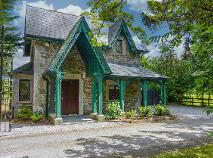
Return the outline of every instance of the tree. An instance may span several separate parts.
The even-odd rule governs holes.
[[[187,71],[192,73],[196,81],[196,90],[202,93],[208,91],[212,91],[213,70],[213,41],[212,37],[213,31],[213,1],[205,0],[193,1],[195,0],[165,0],[161,1],[153,0],[148,0],[148,8],[151,14],[141,13],[142,21],[151,29],[157,30],[162,28],[162,26],[168,26],[169,30],[168,32],[161,36],[157,36],[152,38],[152,40],[159,43],[162,53],[167,53],[172,51],[176,47],[181,45],[185,38],[184,48],[185,47],[184,57],[186,57],[193,62],[192,67],[193,71]]]
[[[16,4],[17,0],[1,0],[0,3],[0,26],[4,26],[5,27],[4,38],[4,51],[7,53],[12,53],[16,51],[20,46],[20,42],[21,40],[20,35],[21,34],[17,33],[17,27],[14,27],[13,25],[13,21],[19,17],[15,15],[14,16],[13,11],[15,6],[15,2]]]
[[[145,57],[141,57],[141,65],[146,68],[159,73],[162,75],[168,76],[170,78],[169,79],[166,84],[167,84],[168,96],[168,100],[171,101],[178,100],[184,96],[184,94],[194,88],[194,78],[192,75],[192,62],[189,60],[185,60],[177,57],[175,53],[171,52],[167,54],[163,54],[159,57],[149,58]]]
[[[133,15],[125,11],[124,7],[127,5],[127,0],[89,0],[88,4],[91,8],[91,12],[85,12],[81,15],[89,16],[92,20],[93,24],[95,24],[96,28],[96,37],[102,35],[100,31],[102,28],[107,27],[108,27],[109,22],[115,22],[121,20],[119,19],[123,19],[126,23],[127,25],[144,43],[148,44],[149,42],[147,39],[146,34],[142,28],[138,27],[134,27],[132,24],[134,23],[134,19]],[[94,39],[96,45],[98,45]]]

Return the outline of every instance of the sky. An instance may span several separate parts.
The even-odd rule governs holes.
[[[42,8],[50,10],[56,10],[60,12],[68,13],[76,15],[80,15],[83,11],[89,11],[90,9],[87,4],[87,0],[19,0],[16,5],[15,9],[15,13],[19,15],[19,18],[14,21],[14,25],[18,27],[23,37],[24,28],[26,4],[33,6]],[[140,12],[143,11],[149,13],[147,10],[147,1],[149,0],[127,0],[128,4],[125,8],[126,11],[130,13],[135,17],[135,21],[134,25],[142,27],[146,32],[148,36],[149,37],[150,37],[163,34],[169,30],[166,29],[155,32],[150,31],[148,28],[143,25],[140,16]],[[14,69],[15,69],[26,63],[30,61],[29,57],[23,57],[23,50],[21,49],[15,54],[14,59]],[[151,57],[160,55],[159,54],[159,49],[154,42],[147,47],[149,51],[149,53],[145,56]],[[181,46],[175,49],[177,53],[177,55],[181,55],[184,49],[183,48],[183,43]],[[162,0],[158,0],[156,1],[160,1]]]

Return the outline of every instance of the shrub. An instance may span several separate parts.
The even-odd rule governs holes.
[[[148,107],[141,106],[139,109],[139,113],[140,117],[151,117],[153,113],[152,111],[152,107],[148,106]]]
[[[120,103],[121,102],[115,101],[117,102],[112,102],[108,104],[108,111],[106,113],[106,118],[114,119],[120,117],[121,116]]]
[[[25,104],[21,105],[21,106],[18,113],[18,118],[22,120],[26,120],[31,118],[32,114],[32,111],[28,105]]]
[[[42,113],[41,115],[40,112],[35,112],[37,113],[33,114],[31,118],[33,122],[35,122],[40,121],[43,117]]]
[[[159,105],[159,104],[155,106],[155,114],[159,116],[165,115],[169,115],[170,113],[170,112],[167,106],[163,105]]]
[[[126,112],[126,117],[129,118],[133,118],[137,116],[137,111],[136,110],[132,110],[128,112]]]

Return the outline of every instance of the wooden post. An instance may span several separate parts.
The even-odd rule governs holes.
[[[58,72],[57,71],[56,78],[56,118],[61,118],[61,74]]]
[[[144,80],[146,81],[143,81],[143,92],[144,94],[143,93],[144,101],[144,106],[147,106],[148,104],[148,81]]]
[[[96,100],[97,95],[95,94],[97,94],[96,83],[96,79],[94,76],[92,79],[92,113],[97,113]]]
[[[166,88],[165,81],[163,81],[163,102],[165,106],[167,103],[167,99]]]
[[[102,82],[102,78],[100,75],[98,78],[98,115],[102,115],[102,104],[103,102],[102,101],[103,97],[102,92],[103,92],[102,89],[102,85],[103,87]]]
[[[122,80],[120,80],[120,106],[121,112],[124,112],[124,81]]]
[[[160,83],[160,104],[164,104],[164,85],[162,80]]]

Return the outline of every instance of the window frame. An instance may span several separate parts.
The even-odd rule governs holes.
[[[29,79],[20,79],[19,82],[19,101],[22,102],[26,102],[31,100],[31,93],[30,88],[31,90],[31,84]],[[29,100],[21,100],[20,96],[21,92],[20,94],[21,90],[21,85],[20,87],[21,83],[22,82],[26,82],[26,81],[30,83],[28,83],[29,85],[29,90],[28,88],[29,92]]]
[[[124,42],[122,40],[118,39],[116,42],[116,53],[122,54],[123,48],[122,43]],[[117,50],[119,50],[118,47],[118,42],[120,45],[119,44],[120,48],[120,51]]]
[[[120,99],[120,89],[117,85],[113,85],[113,88],[108,88],[108,100],[111,101],[119,100]],[[118,91],[118,95],[119,97],[114,99],[111,99],[110,94],[110,90],[112,90],[116,92],[116,89]],[[117,95],[116,94],[116,96],[117,96]]]

